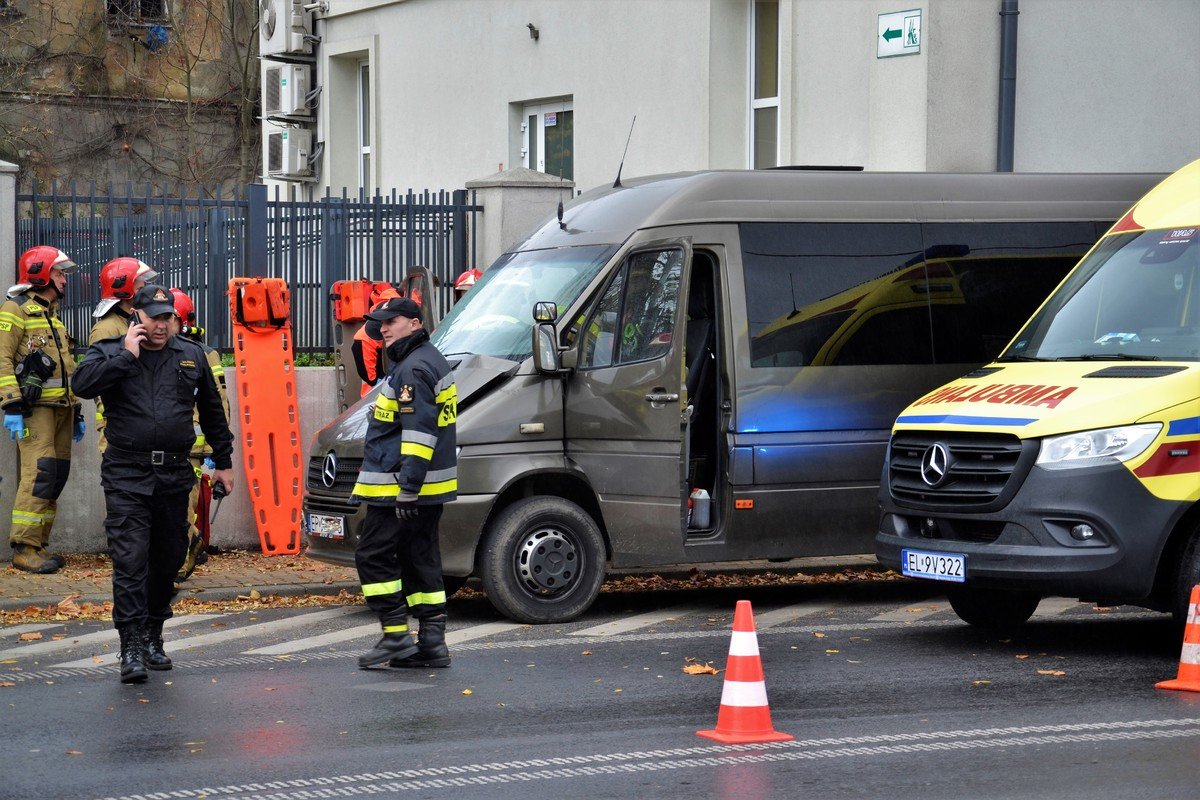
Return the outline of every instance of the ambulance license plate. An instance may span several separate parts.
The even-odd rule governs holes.
[[[966,556],[962,554],[928,552],[916,550],[902,549],[901,554],[902,573],[907,576],[944,581],[965,582],[965,566]]]
[[[308,514],[308,528],[311,535],[322,538],[335,539],[343,539],[345,535],[345,518],[341,516],[331,515]]]

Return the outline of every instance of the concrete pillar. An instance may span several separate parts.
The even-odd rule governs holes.
[[[484,269],[515,244],[556,214],[559,201],[568,203],[574,195],[574,182],[525,168],[519,167],[467,182],[466,190],[477,193],[477,201],[485,209],[477,219],[477,268]]]

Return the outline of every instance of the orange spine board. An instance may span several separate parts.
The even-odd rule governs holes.
[[[268,555],[298,554],[300,546],[303,463],[298,414],[298,401],[293,361],[293,340],[288,305],[290,295],[285,281],[271,278],[234,278],[229,284],[235,362],[237,399],[244,467],[262,552]]]

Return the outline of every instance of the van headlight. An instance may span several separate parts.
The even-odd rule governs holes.
[[[1148,423],[1080,432],[1043,439],[1036,463],[1046,469],[1067,469],[1092,467],[1128,461],[1137,457],[1155,440],[1162,428],[1161,423]]]

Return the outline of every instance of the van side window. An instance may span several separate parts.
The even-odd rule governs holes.
[[[940,274],[953,291],[946,293],[931,292],[929,297],[934,339],[934,360],[938,363],[978,364],[993,360],[1075,264],[1105,231],[1107,222],[1026,222],[1022,223],[924,223],[923,228],[928,254],[927,269],[931,275]]]
[[[661,357],[671,350],[675,327],[680,279],[683,263],[683,251],[671,249],[636,253],[631,256],[605,292],[584,332],[582,367],[599,367],[636,362]]]
[[[792,367],[843,364],[926,364],[932,362],[932,346],[926,298],[927,281],[923,269],[924,252],[919,225],[912,223],[744,223],[740,227],[752,365],[756,367]]]

